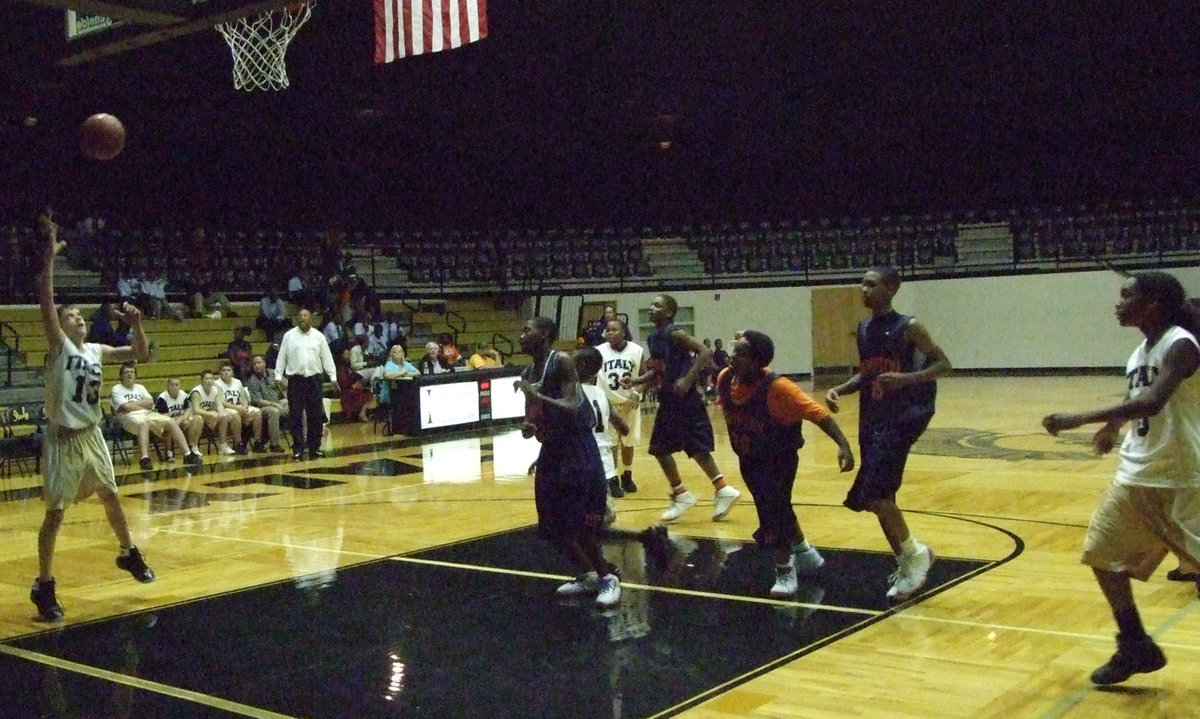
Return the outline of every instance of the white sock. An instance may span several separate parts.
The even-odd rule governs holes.
[[[901,555],[911,556],[919,552],[919,551],[922,546],[916,539],[914,535],[910,535],[909,538],[901,542]]]
[[[794,549],[795,552],[800,553],[806,552],[812,549],[812,545],[806,540],[801,540],[795,544]]]

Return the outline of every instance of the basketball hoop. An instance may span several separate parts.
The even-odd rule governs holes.
[[[234,87],[239,90],[282,90],[289,86],[285,61],[288,46],[298,30],[310,17],[315,0],[290,5],[255,16],[245,17],[214,26],[226,41],[232,51]]]

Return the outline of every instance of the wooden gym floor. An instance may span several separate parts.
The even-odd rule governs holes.
[[[535,534],[531,479],[524,475],[537,447],[513,432],[410,438],[378,436],[369,425],[334,425],[322,461],[291,462],[289,455],[216,459],[190,475],[181,468],[144,473],[120,466],[123,499],[134,534],[159,578],[142,586],[114,567],[115,541],[94,498],[68,511],[54,569],[68,618],[55,628],[36,621],[27,593],[36,569],[36,535],[42,513],[38,476],[0,479],[0,673],[0,716],[275,717],[854,717],[1028,717],[1037,719],[1195,716],[1200,705],[1200,607],[1194,585],[1166,581],[1171,557],[1150,582],[1135,587],[1146,626],[1168,654],[1167,668],[1104,691],[1090,686],[1087,675],[1113,652],[1113,621],[1078,552],[1089,515],[1111,478],[1116,458],[1091,456],[1085,430],[1052,439],[1039,429],[1043,414],[1113,402],[1123,391],[1120,377],[1066,377],[950,378],[940,382],[939,412],[911,458],[900,499],[914,532],[940,556],[926,593],[893,609],[882,601],[892,563],[874,519],[840,506],[851,476],[836,473],[834,447],[817,429],[808,426],[794,499],[807,533],[829,561],[792,602],[770,601],[771,564],[748,543],[756,519],[747,495],[725,522],[711,522],[711,495],[694,463],[680,464],[702,503],[671,525],[667,542],[638,540],[665,506],[665,480],[642,446],[634,470],[640,491],[617,501],[619,520],[605,552],[625,573],[622,607],[609,613],[555,600],[554,587],[570,570]],[[718,417],[718,462],[734,485],[744,489]],[[838,419],[854,441],[854,402]]]

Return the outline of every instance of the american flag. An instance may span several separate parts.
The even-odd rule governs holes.
[[[404,57],[455,48],[487,37],[486,0],[375,0],[375,63],[386,63]]]

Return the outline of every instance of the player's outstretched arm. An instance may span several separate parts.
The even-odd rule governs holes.
[[[862,380],[861,374],[856,373],[845,382],[829,390],[825,395],[826,404],[830,412],[837,413],[840,409],[840,399],[842,395],[848,395],[853,394],[859,391]]]
[[[118,347],[102,346],[102,357],[104,362],[122,362],[133,360],[143,363],[149,359],[149,343],[141,321],[141,311],[131,303],[125,302],[119,310],[114,310],[114,316],[129,325],[132,331],[131,338],[131,344],[127,347]]]
[[[39,276],[39,307],[44,330],[49,344],[49,348],[51,356],[57,356],[63,344],[64,336],[54,298],[53,274],[55,257],[65,248],[66,243],[58,240],[58,228],[53,219],[52,213],[48,208],[37,220],[37,231],[40,238],[45,242],[42,267]]]
[[[1151,421],[1162,409],[1180,383],[1200,369],[1200,351],[1191,340],[1179,339],[1166,350],[1157,378],[1148,390],[1117,405],[1078,413],[1056,413],[1046,416],[1041,423],[1050,434],[1055,435],[1059,432],[1098,422],[1122,424],[1126,421],[1145,419]]]
[[[833,416],[827,416],[816,424],[819,428],[838,445],[838,462],[841,473],[851,471],[855,465],[854,455],[849,443]]]

